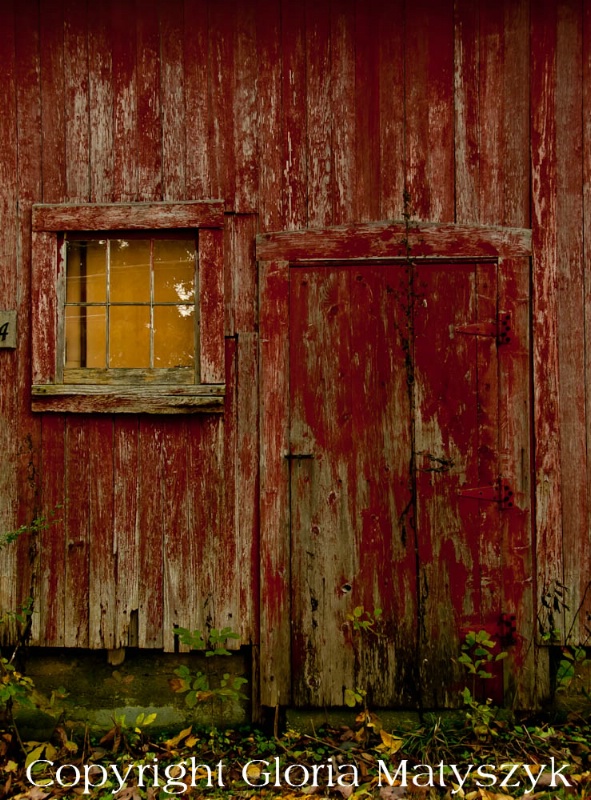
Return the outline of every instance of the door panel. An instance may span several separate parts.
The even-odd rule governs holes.
[[[342,705],[345,688],[363,687],[372,705],[450,704],[448,693],[455,677],[453,663],[462,629],[483,624],[500,614],[497,570],[500,556],[498,505],[459,496],[460,489],[494,483],[498,473],[498,364],[496,338],[460,328],[497,319],[497,268],[495,264],[434,264],[405,265],[299,267],[290,270],[290,454],[292,659],[294,702],[298,705]],[[356,607],[384,612],[374,632],[354,632],[348,618]]]

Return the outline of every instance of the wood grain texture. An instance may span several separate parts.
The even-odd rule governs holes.
[[[224,361],[224,266],[222,249],[223,245],[223,236],[221,231],[205,230],[199,233],[198,248],[199,299],[199,359],[200,381],[205,384],[220,384],[225,380]]]
[[[559,369],[558,288],[557,261],[557,228],[556,93],[557,9],[553,2],[543,2],[531,7],[531,35],[532,57],[530,90],[532,111],[531,141],[533,265],[533,305],[534,433],[536,441],[535,471],[536,475],[536,535],[538,551],[552,553],[552,558],[538,559],[537,580],[538,597],[555,590],[557,581],[562,583],[564,574],[563,563],[561,473],[560,455],[561,449]],[[561,611],[542,623],[558,631],[564,631],[564,616]]]
[[[584,316],[585,330],[589,332],[591,324],[591,281],[589,280],[591,259],[591,120],[588,113],[591,108],[591,63],[590,59],[591,7],[584,5],[582,19],[583,37],[582,79],[583,129],[582,175],[583,183],[583,253],[584,275]],[[591,384],[591,349],[586,343],[584,355],[585,360],[584,373],[586,388]],[[587,446],[591,439],[591,408],[589,391],[586,389],[586,420],[585,425]],[[591,613],[589,605],[591,598],[590,591],[585,587],[586,594],[580,619],[584,619],[587,613]],[[588,498],[591,497],[591,470],[587,472],[587,488]],[[579,641],[583,641],[588,632],[580,629],[582,624],[580,620],[578,630]],[[591,567],[583,566],[582,574],[590,574]],[[589,556],[585,554],[585,564],[589,563]]]
[[[212,197],[210,164],[209,117],[208,58],[209,19],[207,10],[208,0],[185,0],[184,7],[185,26],[183,31],[184,45],[185,126],[186,146],[186,172],[185,177],[187,196],[196,198],[201,197]]]
[[[36,204],[33,209],[33,230],[38,231],[54,232],[73,230],[83,231],[112,230],[137,230],[165,228],[223,227],[223,206],[217,201],[185,201],[178,203],[100,203],[80,205],[75,203],[54,205],[48,204]]]
[[[591,557],[591,547],[587,523],[589,511],[588,486],[579,478],[589,471],[586,447],[586,385],[580,378],[585,372],[585,346],[587,333],[585,323],[585,274],[583,256],[583,196],[581,190],[583,155],[583,127],[567,122],[581,117],[583,106],[581,74],[583,67],[583,34],[580,3],[565,2],[560,4],[557,22],[556,126],[557,215],[557,308],[559,334],[558,357],[561,401],[560,406],[561,454],[562,531],[564,555],[564,583],[567,588],[565,630],[567,637],[572,630],[577,641],[585,641],[585,594],[591,578],[588,568]]]
[[[528,255],[531,251],[531,234],[528,230],[489,227],[415,223],[408,227],[403,222],[380,222],[319,229],[310,229],[272,234],[260,234],[257,238],[257,259],[266,259],[283,257],[293,263],[310,261],[315,259],[334,260],[382,258],[407,258],[409,252],[415,257],[454,258],[460,251],[465,258],[507,255]]]
[[[186,198],[186,137],[185,132],[189,125],[186,116],[184,54],[184,0],[171,0],[160,7],[160,41],[162,109],[162,152],[163,198],[167,200],[176,200]]]
[[[138,172],[137,155],[138,139],[137,62],[137,37],[128,35],[135,24],[135,2],[124,3],[111,2],[111,40],[110,43],[112,71],[113,113],[113,156],[112,200],[118,202],[130,201],[138,197]]]
[[[291,700],[290,591],[288,462],[284,457],[288,452],[289,443],[287,421],[289,399],[288,376],[288,335],[289,283],[287,262],[261,262],[259,266],[260,350],[260,395],[259,418],[261,442],[260,459],[260,537],[261,559],[260,567],[261,605],[260,627],[261,635],[261,704],[266,705],[288,704]]]

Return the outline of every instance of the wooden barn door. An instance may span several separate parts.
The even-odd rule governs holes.
[[[503,348],[509,323],[500,313],[498,262],[432,262],[413,264],[302,266],[289,269],[289,478],[293,702],[298,705],[342,705],[346,688],[367,690],[372,705],[449,705],[459,677],[453,658],[466,631],[484,627],[496,633],[503,613],[504,575],[503,546],[507,525],[524,524],[524,515],[507,522],[515,504],[515,485],[502,473],[507,453],[501,440]],[[382,610],[374,626],[366,631],[351,620],[363,607],[360,623]]]

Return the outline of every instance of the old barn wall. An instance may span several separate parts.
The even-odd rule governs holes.
[[[18,310],[18,349],[0,351],[0,525],[9,530],[63,503],[58,522],[1,554],[0,602],[4,608],[34,594],[33,644],[74,647],[173,647],[173,624],[201,627],[208,621],[240,630],[243,643],[258,642],[258,560],[257,279],[253,242],[256,232],[400,218],[408,211],[418,220],[532,227],[536,506],[538,597],[559,582],[570,587],[565,620],[557,613],[553,626],[584,633],[585,613],[578,613],[590,575],[591,545],[588,529],[591,358],[585,343],[591,305],[588,280],[591,233],[591,5],[587,0],[414,0],[253,1],[158,0],[87,3],[71,0],[4,0],[0,4],[0,51],[4,72],[0,87],[0,306]],[[31,207],[33,203],[146,201],[221,198],[225,203],[227,405],[223,415],[160,419],[30,413],[30,279]],[[271,587],[262,587],[266,604],[273,602]]]

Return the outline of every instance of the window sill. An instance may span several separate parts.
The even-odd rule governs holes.
[[[184,414],[205,413],[223,413],[225,389],[225,384],[203,384],[173,387],[164,385],[138,386],[59,384],[32,385],[32,410],[37,412],[112,413]]]

